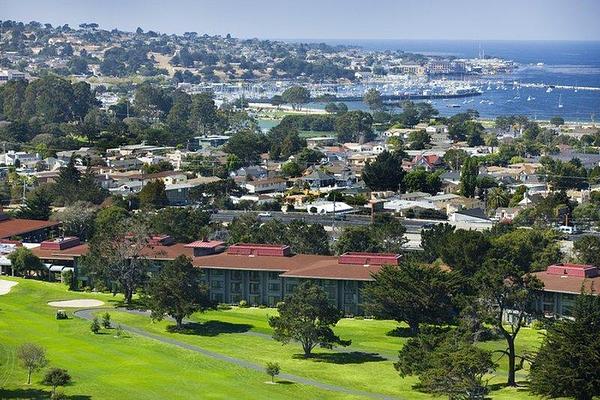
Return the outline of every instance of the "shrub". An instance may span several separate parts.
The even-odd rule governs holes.
[[[53,394],[52,394],[50,399],[53,400],[67,400],[68,398],[68,397],[65,393],[61,392],[57,392]]]
[[[116,327],[115,336],[115,337],[120,338],[125,336],[125,333],[123,329],[120,324]]]
[[[111,317],[109,313],[107,312],[103,314],[102,319],[102,326],[107,329],[110,329],[111,327]]]
[[[248,308],[249,306],[247,301],[245,300],[241,300],[239,303],[239,307],[242,308]]]
[[[260,309],[265,309],[268,307],[266,305],[262,304],[257,307]]]
[[[543,321],[537,320],[533,320],[530,325],[532,329],[536,330],[540,330],[545,329],[545,325]]]
[[[217,307],[218,310],[226,311],[227,310],[231,310],[232,307],[230,305],[224,304],[219,304]]]
[[[99,333],[101,327],[97,317],[94,317],[94,318],[90,326],[90,330],[95,334]]]
[[[69,289],[70,290],[75,290],[76,288],[76,282],[75,280],[73,271],[70,269],[66,270],[61,271],[61,282],[66,285]]]
[[[57,310],[56,314],[56,318],[57,320],[61,320],[68,319],[68,316],[65,310]]]

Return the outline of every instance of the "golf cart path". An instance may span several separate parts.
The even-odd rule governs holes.
[[[162,343],[173,345],[188,350],[222,361],[246,368],[261,372],[264,372],[264,366],[241,359],[232,357],[218,353],[168,337],[162,336],[134,327],[121,324],[120,326],[125,330],[140,336],[156,340]],[[387,400],[392,400],[398,398],[381,394],[363,391],[330,384],[292,374],[283,373],[278,376],[284,379],[330,391],[338,392],[360,397]],[[91,321],[94,317],[93,313],[97,312],[99,308],[93,309],[81,309],[74,312],[75,316]],[[120,311],[126,311],[135,314],[145,314],[145,312],[122,309],[117,309]],[[253,332],[254,334],[268,336],[268,335]]]

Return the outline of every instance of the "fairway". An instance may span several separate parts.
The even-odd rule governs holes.
[[[21,279],[8,295],[0,297],[0,329],[3,337],[0,354],[0,398],[46,398],[49,389],[40,385],[41,373],[35,373],[31,387],[25,386],[26,372],[16,364],[15,349],[22,342],[34,342],[46,347],[50,365],[68,369],[75,382],[64,391],[78,399],[143,398],[274,398],[331,399],[378,398],[427,399],[432,397],[411,389],[416,382],[414,377],[401,378],[393,367],[397,352],[408,339],[388,334],[398,325],[393,321],[342,319],[334,330],[344,339],[352,339],[352,346],[344,349],[317,349],[312,359],[301,358],[299,346],[292,344],[284,346],[271,339],[267,317],[277,312],[273,309],[239,308],[193,315],[184,333],[170,333],[167,328],[172,322],[152,323],[147,315],[111,310],[113,326],[119,324],[137,331],[124,338],[115,337],[115,330],[102,330],[102,334],[94,335],[89,331],[89,321],[75,317],[65,321],[58,321],[53,317],[56,309],[46,305],[50,300],[97,299],[107,303],[103,308],[88,311],[100,315],[121,299],[110,295],[68,292],[63,285]],[[294,384],[265,385],[268,379],[261,369],[267,361],[277,361],[281,366],[282,373],[298,379]],[[525,328],[519,336],[519,348],[531,350],[539,343],[539,332]],[[525,398],[529,395],[522,389],[506,389],[499,386],[490,395],[494,398]],[[506,374],[505,360],[500,360],[500,366],[491,380],[492,385],[503,383]],[[488,349],[503,349],[503,341],[494,341],[481,344]],[[518,371],[518,380],[524,380],[526,371]],[[295,379],[282,376],[282,380],[291,381]],[[299,383],[302,378],[310,384]]]

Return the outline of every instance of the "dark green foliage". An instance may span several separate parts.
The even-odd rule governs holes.
[[[168,199],[166,195],[164,183],[160,180],[155,180],[147,183],[145,185],[139,193],[138,195],[141,208],[154,209],[162,208],[168,205]]]
[[[276,362],[267,362],[266,366],[265,367],[265,372],[271,377],[271,381],[274,382],[274,377],[280,374],[280,365]]]
[[[11,267],[15,273],[23,275],[29,275],[33,271],[41,272],[44,268],[44,264],[42,262],[37,256],[33,254],[31,250],[25,247],[18,247],[15,251],[11,252],[8,256],[8,258],[11,262]]]
[[[419,383],[414,387],[421,391],[435,395],[445,395],[452,399],[483,399],[488,390],[484,376],[494,371],[497,366],[492,360],[491,353],[480,348],[454,333],[444,334],[424,334],[409,340],[399,354],[399,361],[394,364],[402,377],[409,375],[419,375]]]
[[[600,396],[600,378],[597,373],[600,368],[600,329],[600,297],[591,295],[579,295],[574,308],[574,320],[562,320],[550,325],[541,347],[537,353],[530,369],[530,390],[537,395],[550,398],[574,398],[580,400],[590,400],[596,396]]]
[[[402,168],[402,160],[397,154],[385,151],[378,155],[375,161],[366,164],[362,172],[362,178],[367,186],[373,190],[381,190],[402,191],[402,184],[405,174],[404,170]]]
[[[38,187],[28,194],[24,204],[20,208],[15,215],[18,218],[40,220],[48,220],[50,216],[51,212],[52,196],[51,191],[46,185]]]
[[[65,386],[69,384],[73,378],[68,374],[67,370],[58,368],[50,368],[46,373],[42,382],[45,385],[52,387],[52,395],[54,399],[56,392],[56,388],[59,386]]]
[[[317,345],[330,349],[335,345],[348,346],[352,342],[340,339],[331,329],[341,319],[342,313],[329,303],[326,292],[319,287],[309,282],[300,283],[291,296],[286,297],[285,301],[278,305],[278,316],[269,316],[269,324],[273,330],[273,338],[285,344],[295,340],[301,344],[305,357],[309,357],[312,351]]]
[[[373,137],[372,125],[373,121],[371,114],[361,111],[348,111],[338,116],[335,121],[335,129],[339,142],[358,142],[362,138],[365,142],[371,140]]]
[[[99,333],[101,328],[100,323],[98,319],[98,317],[94,317],[90,325],[90,329],[92,333],[97,334]]]
[[[188,208],[166,208],[158,211],[150,217],[150,225],[153,231],[159,233],[167,234],[171,236],[178,242],[188,243],[202,238],[207,232],[208,225],[210,222],[210,214],[196,208],[186,207]]]
[[[461,170],[460,183],[460,192],[463,196],[471,198],[475,196],[475,192],[477,185],[477,179],[479,172],[478,164],[477,160],[473,157],[468,157],[464,162]]]
[[[229,141],[224,147],[224,151],[235,155],[242,161],[243,165],[249,165],[258,162],[260,158],[260,154],[268,150],[268,144],[264,135],[251,131],[241,131],[231,135]]]
[[[366,302],[364,306],[367,313],[383,319],[392,319],[398,322],[407,322],[413,335],[418,333],[421,323],[438,324],[450,322],[455,313],[451,298],[454,287],[451,275],[434,266],[423,265],[411,260],[403,261],[401,266],[386,265],[382,267],[380,271],[373,275],[374,282],[369,282],[363,291],[363,297]]]
[[[437,249],[440,253],[441,259],[455,271],[459,272],[466,277],[471,277],[479,270],[485,259],[487,251],[490,249],[491,245],[485,234],[477,231],[465,230],[460,229],[448,236],[443,245]]]
[[[281,221],[274,219],[264,223],[258,220],[254,214],[246,214],[233,220],[228,227],[229,239],[229,243],[251,243],[282,244],[289,245],[295,253],[302,254],[317,254],[326,255],[330,254],[327,234],[322,225],[316,224],[308,224],[300,220],[294,220],[287,224],[283,224]]]
[[[403,181],[403,186],[406,192],[414,192],[418,191],[428,193],[435,195],[441,190],[442,184],[440,177],[440,173],[436,172],[429,172],[421,168],[418,168],[405,174]]]
[[[200,270],[194,267],[188,257],[180,256],[162,267],[159,272],[152,277],[149,284],[147,303],[151,311],[152,320],[162,320],[166,314],[175,320],[177,330],[182,328],[183,319],[196,312],[203,312],[216,306],[209,298],[208,289],[205,285],[201,284],[201,275]]]
[[[294,110],[298,109],[301,105],[309,102],[310,98],[310,91],[302,86],[293,86],[287,89],[281,94],[282,100],[286,103],[291,104]]]
[[[574,249],[576,253],[578,258],[582,263],[590,264],[600,268],[600,237],[589,235],[583,236],[574,243]]]
[[[423,249],[423,258],[425,262],[433,262],[442,255],[444,249],[447,245],[446,243],[448,239],[454,232],[455,227],[447,223],[442,224],[436,224],[431,228],[421,230],[421,246]]]

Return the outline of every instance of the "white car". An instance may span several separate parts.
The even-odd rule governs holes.
[[[258,214],[258,217],[267,218],[273,217],[272,216],[272,214],[268,212],[262,212]]]
[[[576,227],[574,226],[568,226],[564,225],[558,227],[558,231],[562,232],[563,233],[571,235],[577,233],[578,231]]]

